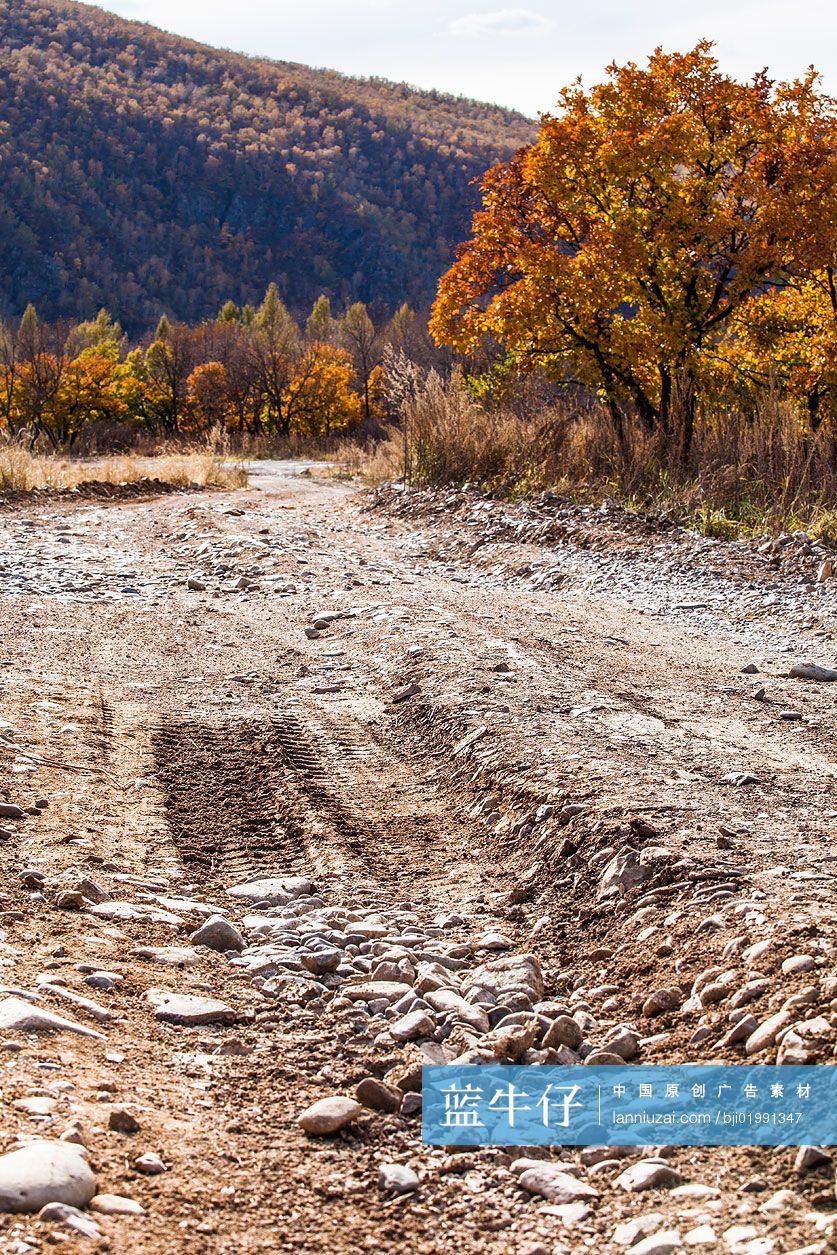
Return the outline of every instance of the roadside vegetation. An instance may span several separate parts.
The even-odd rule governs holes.
[[[0,493],[28,492],[45,489],[70,490],[92,482],[120,486],[145,480],[164,483],[181,488],[198,488],[215,487],[231,489],[243,486],[247,476],[241,466],[227,462],[211,450],[167,453],[161,452],[154,456],[116,455],[85,459],[72,458],[34,453],[18,444],[0,444]]]
[[[335,314],[325,295],[302,317],[288,308],[272,283],[258,308],[226,302],[216,317],[193,325],[161,319],[155,333],[130,343],[106,312],[82,324],[42,322],[30,306],[19,322],[0,325],[0,426],[7,441],[43,454],[212,444],[244,455],[323,456],[344,472],[434,486],[470,481],[497,495],[519,497],[546,489],[586,500],[608,496],[723,537],[799,529],[837,542],[837,110],[812,71],[793,83],[774,83],[764,73],[743,84],[722,73],[707,41],[685,54],[653,53],[646,66],[611,66],[604,84],[564,89],[555,116],[543,116],[537,140],[486,173],[471,235],[440,282],[430,319],[405,305],[385,318],[358,302]]]

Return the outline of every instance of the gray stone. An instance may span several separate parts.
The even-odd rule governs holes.
[[[815,1168],[829,1166],[832,1162],[831,1155],[821,1148],[810,1145],[800,1145],[794,1160],[794,1170],[799,1174]]]
[[[337,969],[342,961],[342,953],[336,949],[324,949],[308,952],[302,952],[299,956],[302,966],[308,971],[315,975],[324,975]]]
[[[370,981],[355,985],[347,985],[342,991],[344,996],[354,1001],[359,1000],[369,1002],[380,999],[388,1003],[396,1001],[411,991],[411,987],[405,983],[386,981]]]
[[[682,1179],[679,1173],[670,1165],[660,1160],[647,1159],[634,1162],[616,1178],[615,1184],[630,1192],[635,1192],[647,1189],[669,1189],[680,1184]]]
[[[147,997],[154,1008],[155,1018],[163,1022],[181,1026],[199,1026],[215,1024],[229,1024],[237,1022],[237,1014],[230,1006],[219,1000],[195,995],[183,994],[159,990],[148,990]]]
[[[795,664],[790,668],[789,677],[821,682],[832,682],[837,681],[837,670],[806,662]]]
[[[334,1134],[356,1120],[363,1110],[361,1104],[355,1100],[344,1096],[333,1096],[318,1100],[303,1112],[299,1119],[299,1124],[306,1133],[317,1136],[325,1136]]]
[[[294,876],[281,876],[253,880],[229,887],[226,893],[235,898],[253,902],[268,902],[273,905],[283,905],[296,898],[310,894],[313,888],[312,882],[308,877]]]
[[[419,1179],[416,1173],[407,1166],[399,1164],[382,1164],[379,1170],[378,1185],[380,1189],[390,1193],[403,1194],[414,1192],[419,1187]]]
[[[630,1255],[669,1255],[684,1248],[679,1231],[673,1230],[666,1230],[646,1237],[630,1248]]]
[[[0,802],[0,818],[16,820],[25,819],[26,813],[20,806],[10,803]]]
[[[0,1157],[0,1211],[31,1213],[39,1212],[48,1203],[57,1202],[76,1207],[85,1207],[96,1193],[96,1180],[80,1149],[71,1143],[44,1140],[35,1142]]]
[[[794,1017],[790,1011],[783,1009],[768,1018],[748,1037],[745,1043],[745,1050],[748,1055],[758,1053],[774,1044],[777,1036],[783,1028],[792,1023]]]
[[[561,1204],[599,1198],[598,1193],[593,1187],[562,1169],[559,1165],[544,1162],[535,1167],[529,1168],[518,1176],[519,1184],[530,1193],[538,1194],[553,1203]]]
[[[435,1020],[428,1012],[418,1009],[407,1014],[391,1025],[389,1032],[395,1042],[405,1042],[420,1037],[429,1037],[434,1033],[436,1026]]]
[[[191,942],[195,945],[201,945],[216,951],[223,952],[234,950],[240,952],[245,948],[245,941],[238,929],[222,915],[211,915],[190,938]]]
[[[0,1030],[7,1031],[36,1032],[71,1032],[101,1040],[105,1040],[101,1033],[36,1006],[20,998],[12,996],[0,1001]]]
[[[580,1046],[583,1040],[583,1032],[577,1023],[571,1016],[563,1015],[556,1017],[544,1035],[542,1044],[546,1048],[556,1048],[562,1045],[574,1050]]]
[[[636,853],[629,847],[615,855],[605,868],[601,876],[597,895],[600,899],[624,893],[629,889],[648,880],[653,873],[650,865],[642,864]]]

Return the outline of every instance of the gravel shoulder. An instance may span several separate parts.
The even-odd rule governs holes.
[[[638,1062],[835,1061],[836,685],[791,677],[794,663],[835,666],[835,581],[815,582],[824,554],[798,537],[771,551],[640,529],[620,515],[496,504],[472,494],[368,494],[295,465],[257,465],[249,489],[119,502],[32,502],[0,515],[0,799],[25,813],[2,819],[0,1024],[15,1021],[10,999],[95,1032],[0,1027],[0,1154],[38,1138],[85,1144],[100,1194],[135,1200],[144,1214],[111,1214],[95,1200],[82,1215],[97,1231],[84,1237],[77,1217],[0,1216],[0,1251],[19,1255],[54,1244],[130,1252],[396,1252],[520,1255],[692,1249],[761,1255],[835,1250],[837,1207],[831,1158],[787,1150],[654,1148],[633,1153],[535,1152],[596,1188],[598,1198],[559,1202],[520,1185],[514,1147],[460,1154],[420,1146],[420,1063],[481,1056],[555,1063],[615,1050]],[[356,1096],[335,1134],[306,1133],[298,1117],[321,1098]],[[625,1163],[659,1158],[670,1168],[665,1187],[627,1188]]]

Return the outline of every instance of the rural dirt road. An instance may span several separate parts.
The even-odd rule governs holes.
[[[59,1247],[136,1253],[377,1252],[537,1255],[584,1251],[662,1255],[679,1249],[749,1255],[837,1250],[834,1167],[828,1154],[790,1149],[496,1150],[455,1153],[420,1146],[419,1064],[461,1057],[579,1062],[598,1053],[645,1062],[832,1062],[836,1049],[837,685],[788,677],[794,662],[835,665],[835,581],[813,584],[818,554],[802,541],[761,553],[673,532],[649,533],[611,512],[501,506],[472,493],[378,497],[286,464],[257,464],[249,489],[114,503],[36,501],[0,511],[0,799],[4,806],[0,899],[0,1154],[39,1137],[86,1145],[98,1195],[83,1217],[0,1216],[2,1255]],[[298,1117],[319,1098],[353,1095],[361,1082],[362,1106],[335,1135],[306,1134]],[[562,1188],[524,1188],[520,1156],[565,1164]],[[28,1013],[56,1015],[95,1034],[15,1027]]]

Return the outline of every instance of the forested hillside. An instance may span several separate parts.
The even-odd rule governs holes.
[[[394,306],[405,298],[417,305],[427,300],[466,228],[478,194],[469,183],[491,163],[533,137],[532,123],[511,111],[375,80],[360,81],[290,63],[263,61],[212,49],[68,0],[0,0],[0,314],[17,315],[31,300],[46,317],[91,315],[103,304],[132,332],[147,328],[161,312],[192,321],[214,312],[223,300],[254,301],[275,280],[290,307],[304,310],[321,291],[342,303],[358,299]]]

